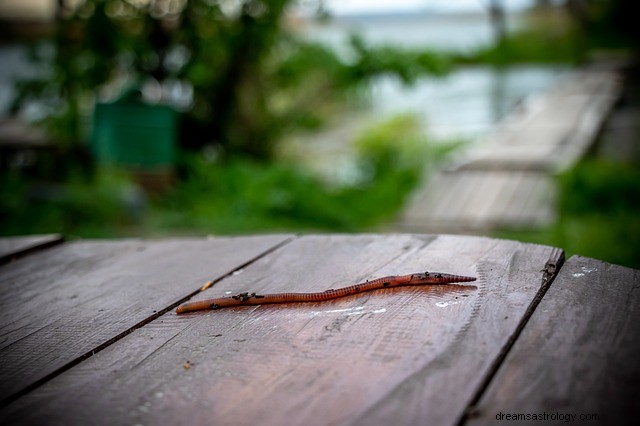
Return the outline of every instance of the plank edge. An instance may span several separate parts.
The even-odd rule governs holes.
[[[64,243],[67,239],[61,234],[45,234],[38,237],[47,238],[51,238],[45,241],[37,242],[33,243],[17,250],[0,256],[0,266],[7,264],[30,255]]]
[[[66,363],[53,371],[21,389],[6,397],[0,400],[0,409],[4,408],[13,402],[35,390],[41,386],[115,343],[130,334],[173,310],[177,307],[205,289],[204,286],[191,292],[177,301],[175,301],[164,308],[157,311],[132,326],[82,354],[70,360]],[[231,268],[228,272],[221,274],[210,282],[212,282],[207,288],[233,275],[238,271],[243,269],[265,256],[285,246],[300,236],[294,234],[284,238],[282,241],[274,244],[241,264]]]
[[[497,374],[500,368],[518,340],[529,321],[555,279],[559,274],[562,267],[565,261],[565,252],[562,248],[551,247],[551,253],[541,272],[543,272],[541,285],[515,330],[501,349],[489,368],[485,377],[481,382],[473,397],[468,403],[464,411],[459,419],[456,423],[457,426],[463,426],[470,419],[475,417],[477,405],[487,390]]]

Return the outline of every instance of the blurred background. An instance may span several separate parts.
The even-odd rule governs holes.
[[[466,153],[472,152],[508,126],[519,126],[547,100],[581,78],[581,70],[613,70],[618,85],[611,108],[605,108],[584,153],[561,169],[543,170],[552,183],[543,208],[551,212],[541,221],[457,223],[443,230],[426,218],[412,221],[411,231],[474,233],[560,246],[573,253],[640,268],[640,105],[637,58],[640,37],[629,0],[35,0],[0,0],[0,235],[61,233],[69,237],[105,237],[234,234],[290,231],[313,232],[394,232],[408,229],[402,222],[410,209],[427,210],[436,175]],[[510,170],[525,173],[516,162],[507,165]]]

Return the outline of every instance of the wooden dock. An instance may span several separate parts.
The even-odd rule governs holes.
[[[3,255],[11,260],[0,268],[0,424],[47,425],[175,424],[180,425],[461,425],[494,424],[508,415],[547,416],[545,424],[563,424],[569,419],[597,424],[624,424],[640,415],[636,396],[640,390],[640,336],[636,330],[640,317],[640,271],[575,256],[565,262],[562,249],[483,237],[440,235],[274,235],[153,240],[83,240],[64,242],[57,237],[0,239]],[[463,284],[388,288],[323,302],[238,307],[176,315],[175,308],[181,302],[253,291],[262,293],[322,291],[382,276],[420,272],[426,270],[477,276],[477,281]]]
[[[476,142],[462,153],[446,168],[426,177],[425,183],[415,194],[396,225],[397,230],[412,232],[483,233],[499,228],[529,229],[551,224],[555,218],[557,190],[554,176],[574,165],[583,157],[594,141],[605,119],[620,95],[621,85],[619,74],[616,70],[595,68],[573,72],[562,79],[554,88],[529,100],[485,139]]]

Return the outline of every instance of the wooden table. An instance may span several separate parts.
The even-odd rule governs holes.
[[[38,424],[393,425],[444,425],[493,423],[510,415],[543,416],[562,424],[566,415],[578,420],[597,415],[598,424],[626,424],[640,418],[636,400],[640,385],[640,271],[575,256],[564,262],[562,249],[479,237],[432,235],[267,235],[244,237],[155,240],[84,240],[65,242],[55,238],[0,240],[4,262],[0,269],[0,375],[0,424]],[[381,276],[411,273],[426,270],[478,276],[478,281],[467,284],[384,289],[325,302],[229,308],[177,316],[174,309],[180,302],[243,292],[321,291]],[[215,285],[201,292],[200,287],[210,279]]]

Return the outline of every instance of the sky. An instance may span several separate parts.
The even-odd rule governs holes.
[[[336,14],[364,13],[394,11],[428,10],[435,12],[484,12],[490,0],[325,0],[328,10]],[[509,10],[515,10],[523,8],[531,4],[533,0],[502,0],[503,5]]]

